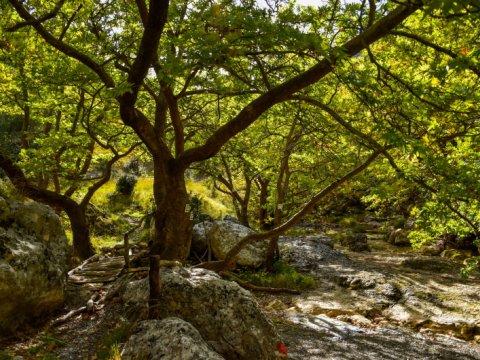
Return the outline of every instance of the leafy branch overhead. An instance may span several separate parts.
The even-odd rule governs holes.
[[[478,227],[474,212],[476,146],[478,133],[478,34],[479,10],[477,2],[432,0],[338,2],[334,0],[321,2],[317,7],[296,6],[292,1],[215,1],[153,0],[85,2],[10,0],[2,5],[0,56],[2,98],[0,109],[12,122],[19,121],[18,141],[9,141],[10,154],[3,163],[19,186],[33,185],[70,199],[86,187],[94,192],[110,177],[112,164],[143,149],[153,162],[153,195],[156,209],[150,253],[171,260],[185,260],[191,245],[192,223],[186,210],[190,198],[185,183],[193,170],[213,179],[215,189],[229,196],[240,219],[247,224],[254,224],[251,204],[259,205],[259,223],[268,228],[268,216],[275,218],[275,229],[260,238],[277,236],[324,200],[327,195],[348,187],[369,164],[373,172],[389,167],[389,173],[422,188],[471,229]],[[456,195],[446,200],[449,188]],[[384,159],[373,164],[372,156]]]

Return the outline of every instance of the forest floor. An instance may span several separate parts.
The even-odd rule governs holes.
[[[476,275],[466,281],[459,276],[460,265],[447,259],[418,255],[409,249],[393,247],[373,236],[369,240],[371,252],[354,253],[344,249],[332,249],[330,239],[320,233],[306,236],[282,237],[281,248],[285,258],[299,270],[317,279],[317,288],[298,295],[254,294],[279,331],[288,349],[290,359],[396,359],[442,359],[446,360],[480,359],[480,277]],[[123,337],[122,307],[114,298],[97,304],[94,314],[82,313],[61,325],[30,329],[9,342],[2,342],[7,351],[0,351],[0,360],[13,358],[5,354],[20,356],[15,360],[28,359],[117,359]],[[99,298],[108,290],[108,284],[97,283],[91,284],[82,284],[83,295],[76,293],[78,307],[95,292]],[[121,344],[112,351],[112,346],[117,342]]]
[[[331,240],[323,235],[312,235],[300,237],[283,237],[280,243],[287,258],[295,267],[317,279],[317,288],[299,295],[262,295],[257,297],[281,333],[288,348],[291,359],[430,359],[480,359],[480,279],[477,273],[467,280],[460,276],[461,264],[440,257],[422,256],[408,248],[399,248],[388,244],[379,237],[371,236],[368,242],[372,252],[350,252],[345,249],[330,248]]]

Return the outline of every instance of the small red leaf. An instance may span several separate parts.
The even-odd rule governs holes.
[[[277,348],[280,354],[285,355],[289,354],[288,353],[288,350],[286,346],[284,346],[286,345],[285,344],[281,343],[281,342],[277,344]]]

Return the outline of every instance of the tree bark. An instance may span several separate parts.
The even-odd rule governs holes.
[[[267,223],[268,213],[267,205],[268,199],[268,192],[269,180],[258,176],[256,183],[260,191],[259,200],[258,219],[260,226],[261,230],[269,230],[269,224]]]
[[[79,205],[68,207],[64,209],[70,221],[72,231],[73,241],[73,245],[74,251],[78,257],[83,260],[88,258],[94,255],[95,251],[92,244],[90,240],[89,224],[85,213],[85,209]]]
[[[155,214],[155,232],[150,245],[151,255],[160,255],[162,260],[177,260],[183,262],[188,257],[190,250],[192,230],[192,222],[190,219],[191,211],[184,176],[184,171],[168,165],[169,161],[154,160],[154,195],[157,208]]]
[[[29,183],[23,172],[12,160],[0,153],[0,166],[6,173],[19,193],[31,199],[49,205],[55,209],[65,211],[71,223],[72,229],[74,250],[82,260],[86,259],[94,254],[93,246],[90,242],[88,224],[85,214],[85,205],[80,205],[70,198],[46,189],[42,189]]]

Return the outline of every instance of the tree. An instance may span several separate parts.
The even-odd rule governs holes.
[[[5,141],[0,151],[0,164],[20,192],[27,196],[52,206],[57,210],[65,211],[70,221],[73,237],[74,252],[82,259],[90,257],[94,252],[89,235],[89,226],[86,215],[87,206],[95,191],[109,180],[112,166],[118,160],[132,152],[139,144],[135,143],[124,125],[115,123],[111,118],[111,113],[106,105],[106,99],[98,100],[103,96],[99,92],[98,84],[92,83],[68,57],[57,56],[48,48],[37,49],[33,39],[15,34],[3,37],[8,45],[0,50],[0,66],[3,78],[8,78],[9,82],[2,82],[0,88],[6,95],[0,102],[0,110],[5,116],[1,124],[17,124],[18,140],[9,125],[4,130],[11,132],[0,134]],[[50,73],[53,68],[60,74],[53,79]],[[108,127],[101,123],[104,118],[110,118]]]
[[[152,0],[148,7],[140,0],[136,9],[133,3],[105,2],[101,8],[64,6],[62,1],[47,9],[34,2],[22,3],[16,0],[8,0],[20,19],[11,16],[10,31],[22,31],[31,26],[46,43],[89,68],[106,87],[114,90],[123,122],[134,130],[151,153],[154,161],[154,194],[157,210],[155,217],[156,233],[151,249],[152,254],[158,254],[167,259],[185,259],[189,250],[191,231],[189,216],[185,211],[188,199],[184,177],[185,170],[193,163],[203,161],[217,154],[227,141],[247,128],[275,105],[288,100],[291,95],[319,81],[329,74],[337,63],[352,56],[384,36],[421,6],[416,2],[404,2],[383,16],[372,1],[368,26],[336,40],[337,46],[315,49],[316,44],[311,45],[318,60],[310,67],[308,63],[296,73],[286,73],[283,66],[278,71],[265,69],[265,53],[279,45],[285,53],[291,52],[292,61],[300,58],[298,48],[290,43],[295,36],[305,41],[318,38],[319,34],[302,35],[302,31],[292,26],[285,31],[281,31],[293,9],[278,9],[278,21],[265,21],[265,15],[274,15],[250,2],[240,6],[227,1],[212,4],[202,1],[189,4],[179,1],[170,5],[168,1]],[[185,122],[191,115],[187,112],[182,116],[180,103],[186,110],[197,93],[206,98],[239,93],[237,104],[243,107],[237,110],[229,108],[224,120],[198,145],[186,144]],[[242,68],[244,63],[250,66],[261,56],[254,73],[260,75],[263,69],[270,87],[255,88],[255,78],[249,79],[240,86],[229,86],[229,81],[220,71],[238,75],[236,82],[242,82],[243,74],[238,74],[235,68]],[[258,42],[258,32],[277,30],[280,38],[277,44]],[[143,28],[140,39],[133,38],[132,27]],[[260,54],[252,52],[260,46]],[[173,144],[172,151],[168,142],[170,138]],[[300,55],[310,55],[305,49]],[[150,108],[146,105],[147,100],[152,104]]]

